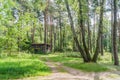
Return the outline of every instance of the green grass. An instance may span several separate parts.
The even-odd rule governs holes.
[[[69,53],[57,53],[53,54],[50,54],[45,56],[41,56],[44,57],[44,60],[54,61],[55,62],[59,62],[66,66],[77,69],[87,72],[102,72],[112,70],[120,70],[120,69],[119,65],[118,67],[114,66],[113,67],[113,63],[111,59],[111,54],[109,53],[105,53],[105,56],[103,56],[99,57],[98,62],[99,63],[83,63],[83,60],[79,57],[70,56],[66,56],[66,54],[68,55]],[[70,54],[71,56],[71,53]]]
[[[93,63],[81,63],[77,62],[75,63],[64,63],[64,65],[70,67],[81,70],[87,72],[103,72],[108,70],[109,69],[105,66],[99,64]]]
[[[72,53],[67,52],[65,53],[59,53],[44,55],[33,54],[19,53],[12,53],[11,57],[10,55],[9,57],[8,55],[4,53],[5,54],[0,54],[0,80],[16,79],[21,78],[33,76],[44,76],[50,74],[51,72],[48,66],[44,64],[44,61],[48,61],[59,62],[66,66],[80,70],[87,72],[101,72],[109,70],[115,70],[120,71],[120,67],[114,66],[113,67],[113,62],[111,61],[111,57],[110,53],[105,53],[105,56],[103,56],[99,57],[99,60],[97,64],[95,63],[83,63],[83,61],[78,54],[79,53]],[[60,69],[60,71],[63,71],[64,73],[65,70]]]
[[[65,52],[63,53],[59,53],[63,56],[68,57],[81,58],[81,56],[79,52]]]
[[[50,74],[51,71],[50,71],[49,67],[44,64],[44,62],[39,60],[41,58],[37,57],[40,55],[35,55],[23,53],[21,53],[19,54],[10,56],[6,56],[4,55],[0,56],[0,80],[3,80],[14,79],[27,77],[34,76],[44,76]]]
[[[62,63],[69,62],[73,62],[74,60],[74,62],[78,61],[82,62],[82,59],[81,58],[69,57],[63,56],[63,54],[58,54],[60,53],[56,54],[51,54],[43,56],[40,57],[42,57],[44,61],[49,60],[56,62],[61,62]]]

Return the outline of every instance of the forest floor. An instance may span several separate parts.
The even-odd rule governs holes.
[[[114,73],[114,71],[104,72],[86,72],[75,69],[68,67],[64,66],[61,62],[54,62],[50,60],[46,59],[46,62],[45,63],[51,68],[52,72],[53,73],[47,76],[40,76],[27,78],[21,79],[18,80],[120,80],[120,73],[119,71],[115,71]]]

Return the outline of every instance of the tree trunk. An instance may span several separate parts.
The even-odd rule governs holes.
[[[96,62],[98,57],[100,45],[99,47],[100,44],[99,44],[102,32],[103,26],[103,15],[104,5],[104,1],[106,0],[102,0],[101,5],[100,14],[100,18],[99,27],[97,40],[96,44],[96,48],[95,53],[92,60],[94,62]]]
[[[53,48],[55,49],[53,49],[55,53],[56,41],[56,26],[54,24],[53,31],[54,36],[53,43]]]
[[[113,0],[111,0],[111,45],[110,50],[112,54],[111,53],[111,58],[113,62],[113,47],[112,49],[113,43],[113,20],[114,22],[113,17],[113,13],[114,15],[113,10]]]
[[[51,29],[50,34],[50,43],[51,47],[50,49],[52,52],[53,48],[52,50],[53,44],[53,24],[52,15],[50,15],[50,25]]]
[[[117,51],[117,0],[113,0],[114,8],[114,17],[113,30],[113,53],[114,61],[114,65],[119,65],[119,61]]]
[[[33,28],[31,30],[32,34],[31,35],[32,43],[36,42],[35,41],[34,39],[35,33],[36,28],[34,22],[33,24]]]
[[[79,9],[80,19],[79,18],[80,22],[80,26],[82,35],[82,40],[84,49],[87,57],[89,61],[91,61],[91,57],[87,46],[86,44],[85,37],[85,31],[83,23],[83,13],[82,15],[83,11],[82,13],[82,7],[81,0],[78,0],[79,5]]]
[[[101,41],[100,40],[101,44],[100,45],[101,49],[100,47],[101,50],[101,52],[100,50],[102,57],[104,54],[103,48],[104,50],[103,41],[103,33],[101,33],[101,39],[100,37]],[[103,30],[102,29],[102,31],[103,31]]]
[[[87,14],[88,18],[87,20],[88,32],[88,49],[92,54],[92,50],[91,39],[91,34],[90,25],[90,21],[89,12],[90,14],[89,7],[89,0],[87,0],[88,2],[88,16]]]
[[[61,17],[61,13],[59,11],[59,21],[60,33],[60,52],[62,49],[62,41],[63,43],[62,38],[62,28]]]
[[[119,40],[119,45],[120,43],[120,14],[118,17],[118,28]],[[120,45],[118,46],[119,48],[118,52],[120,52]]]
[[[94,23],[92,35],[92,43],[93,45],[92,49],[92,53],[94,53],[95,48],[96,44],[95,46],[96,40],[95,41],[96,37],[96,21],[95,23],[96,19],[96,13],[94,13]]]
[[[71,15],[70,8],[69,7],[68,0],[65,0],[66,7],[67,9],[68,15],[70,22],[71,28],[73,35],[75,41],[79,51],[80,52],[82,57],[84,61],[85,62],[89,62],[89,60],[87,58],[85,53],[79,44],[79,42],[76,35],[74,27],[73,19]]]
[[[45,9],[44,16],[44,44],[46,45],[47,43],[47,14]],[[46,54],[46,46],[44,47],[44,51]]]

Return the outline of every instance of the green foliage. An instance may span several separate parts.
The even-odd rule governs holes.
[[[29,51],[30,53],[31,49],[31,42],[29,41],[23,40],[20,45],[20,49],[24,51]]]
[[[50,69],[43,63],[45,62],[40,61],[38,57],[38,55],[35,55],[23,53],[18,54],[14,53],[14,55],[9,56],[5,56],[5,54],[2,54],[0,58],[0,80],[16,79],[19,78],[34,76],[42,76],[50,74]]]
[[[12,8],[17,8],[16,3],[12,0],[4,0],[6,1],[2,0],[0,2],[1,2],[0,13],[1,11],[0,17],[1,21],[0,24],[1,28],[0,29],[0,34],[2,35],[0,35],[2,38],[1,43],[0,41],[1,44],[0,45],[5,48],[1,49],[3,50],[6,49],[11,51],[11,50],[16,48],[16,35],[15,37],[16,32],[15,27],[13,25],[13,19],[12,12]]]
[[[43,11],[45,10],[47,2],[46,0],[33,0],[33,2],[35,9]]]
[[[4,45],[6,41],[6,37],[0,36],[0,52],[1,54],[2,50],[6,47],[2,45]]]
[[[100,56],[99,59],[100,57],[100,62],[103,63],[108,63],[112,62],[112,54],[113,53],[105,52],[104,56]]]

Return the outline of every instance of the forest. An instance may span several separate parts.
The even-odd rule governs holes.
[[[0,80],[120,80],[120,65],[119,67],[120,59],[120,0],[0,0]]]

